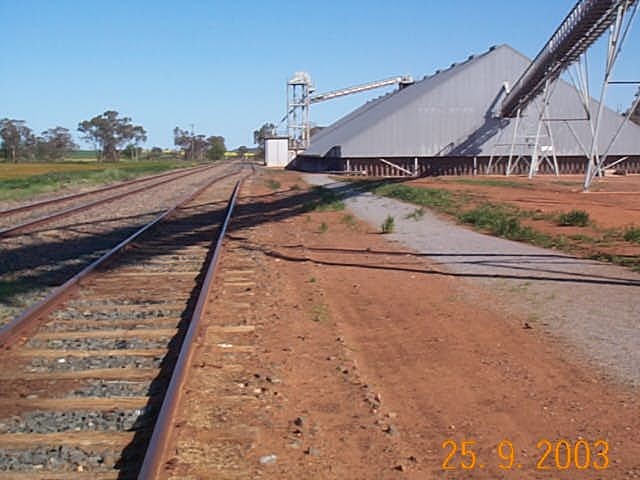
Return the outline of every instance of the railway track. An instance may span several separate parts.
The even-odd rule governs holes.
[[[0,228],[0,238],[19,235],[28,232],[34,228],[51,222],[57,219],[97,207],[101,205],[161,186],[179,179],[202,172],[213,167],[209,165],[191,168],[175,172],[169,172],[149,177],[135,179],[130,181],[85,192],[55,198],[1,211],[2,224]],[[61,204],[65,204],[79,199],[83,200],[65,208],[47,212],[43,215],[38,216],[37,212]],[[135,185],[135,188],[103,196],[102,194],[124,189]],[[96,196],[97,198],[87,202],[87,196]]]
[[[160,452],[171,421],[175,398],[186,375],[191,345],[215,269],[223,234],[230,217],[239,186],[238,173],[223,176],[155,219],[22,315],[0,329],[1,358],[6,366],[0,374],[0,478],[32,479],[39,478],[136,478],[141,467],[149,439],[153,437],[151,452]],[[153,430],[158,414],[160,428]],[[145,467],[153,466],[153,460],[146,460]]]
[[[226,163],[181,173],[183,178],[167,177],[156,181],[170,181],[155,188],[151,188],[84,212],[73,211],[44,225],[31,227],[28,234],[0,238],[0,327],[24,310],[41,299],[54,287],[62,283],[146,223],[152,220],[157,214],[171,205],[183,195],[202,184],[212,177],[235,171],[238,167],[233,163]],[[96,197],[90,197],[84,200],[91,201]]]

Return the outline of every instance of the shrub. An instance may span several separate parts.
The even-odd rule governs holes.
[[[488,204],[484,204],[460,215],[459,217],[462,222],[470,224],[482,229],[487,230],[493,234],[512,239],[518,239],[524,230],[517,215],[506,208],[501,206]]]
[[[455,208],[455,203],[452,193],[446,190],[423,187],[417,187],[399,184],[386,184],[373,189],[376,194],[401,200],[406,202],[428,207],[432,207],[442,211],[448,211]]]
[[[344,214],[341,220],[341,222],[348,226],[353,228],[357,227],[357,223],[354,216],[352,214],[348,213]]]
[[[337,194],[331,190],[323,187],[314,187],[313,190],[319,197],[319,199],[305,204],[305,210],[310,211],[312,210],[321,212],[330,211],[341,211],[345,209],[345,204]]]
[[[382,222],[381,228],[381,232],[384,234],[392,233],[394,231],[395,225],[395,221],[393,216],[389,215],[388,215],[383,223]]]
[[[267,186],[267,187],[273,190],[277,190],[281,187],[281,183],[278,181],[273,179],[269,179],[265,182]]]
[[[589,215],[586,211],[582,210],[577,210],[575,209],[568,212],[563,213],[559,216],[558,221],[558,226],[578,226],[583,227],[589,225]]]
[[[638,227],[630,227],[625,230],[625,231],[623,236],[624,240],[629,242],[640,243],[640,228]]]
[[[328,231],[328,227],[327,223],[323,221],[320,225],[319,228],[319,233],[325,233]]]

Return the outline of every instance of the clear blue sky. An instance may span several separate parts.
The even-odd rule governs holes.
[[[192,123],[198,133],[224,135],[229,147],[252,144],[252,131],[266,121],[276,122],[285,114],[285,83],[294,71],[309,71],[319,92],[404,73],[419,77],[505,42],[532,58],[576,2],[572,0],[490,0],[320,1],[105,0],[0,0],[0,30],[2,34],[2,52],[0,56],[0,116],[25,120],[37,132],[59,124],[76,132],[78,122],[113,108],[147,128],[149,139],[146,146],[173,146],[172,131],[175,126],[189,128]],[[322,103],[312,107],[312,121],[324,126],[373,96],[380,95],[380,91]],[[623,79],[640,79],[640,25],[635,25],[616,73]],[[609,105],[623,110],[630,104],[634,89],[629,87],[616,87],[609,97]]]

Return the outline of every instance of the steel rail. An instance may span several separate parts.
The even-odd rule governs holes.
[[[215,177],[194,191],[186,195],[166,211],[158,215],[150,222],[139,229],[58,287],[43,299],[26,310],[20,315],[0,328],[0,348],[5,349],[10,348],[28,335],[28,333],[37,327],[44,316],[52,311],[73,292],[80,282],[98,267],[103,265],[111,258],[123,250],[144,233],[161,222],[167,219],[183,206],[195,198],[212,185],[229,177],[239,174],[241,169],[219,177]]]
[[[149,185],[147,185],[113,195],[82,205],[65,209],[46,216],[40,217],[34,220],[30,220],[9,228],[0,231],[0,238],[16,235],[32,227],[45,224],[59,218],[93,208],[94,207],[106,203],[153,188],[183,178],[187,176],[194,175],[215,167],[217,165],[212,165],[196,171],[183,172],[182,174],[171,177]]]
[[[0,211],[0,217],[2,217],[29,210],[83,197],[94,194],[100,193],[143,182],[153,180],[187,171],[205,170],[208,166],[201,166],[184,168],[154,175],[141,177],[87,191],[53,198],[32,203]]]
[[[178,405],[181,398],[188,371],[195,349],[195,340],[200,328],[221,253],[223,241],[230,221],[242,183],[240,179],[236,184],[229,201],[224,221],[220,229],[207,270],[188,329],[183,340],[178,358],[173,371],[169,386],[163,400],[148,446],[138,478],[148,480],[157,478],[163,465],[164,460]]]

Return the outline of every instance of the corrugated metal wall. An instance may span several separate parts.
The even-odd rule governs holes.
[[[383,162],[378,158],[370,158],[334,159],[298,156],[290,167],[299,170],[313,172],[337,172],[384,177],[405,176],[409,175]],[[482,174],[486,173],[489,157],[479,157],[475,159],[471,157],[432,157],[428,158],[417,158],[418,176],[467,175]],[[558,158],[559,173],[564,174],[585,174],[586,158],[582,156],[566,156]],[[632,174],[640,174],[640,156],[633,156],[615,166],[616,170]],[[387,160],[400,167],[411,172],[415,171],[415,158],[388,158]],[[512,173],[519,175],[528,174],[528,163],[521,161]],[[505,174],[506,161],[495,165],[492,169],[493,174]],[[552,174],[553,172],[547,163],[542,162],[538,174]],[[617,156],[610,159],[616,160]]]
[[[515,120],[496,117],[504,81],[512,85],[529,63],[529,59],[508,46],[504,45],[425,79],[409,87],[369,102],[336,122],[313,137],[305,156],[324,156],[337,146],[343,158],[426,157],[461,157],[488,156],[505,152],[505,147],[493,147],[497,143],[511,143]],[[580,141],[576,139],[567,125],[561,122],[550,123],[557,156],[579,156],[584,154],[580,144],[590,146],[590,128],[587,121],[572,121],[572,125]],[[551,101],[551,118],[585,118],[585,114],[576,91],[566,82],[559,81]],[[610,152],[614,155],[640,155],[640,127],[629,123]],[[525,137],[535,135],[540,101],[527,107],[523,115],[518,142],[526,143]],[[607,108],[604,113],[599,145],[601,150],[607,145],[621,119],[620,115]],[[542,145],[550,144],[549,139],[542,137]],[[524,146],[518,153],[528,154]]]

